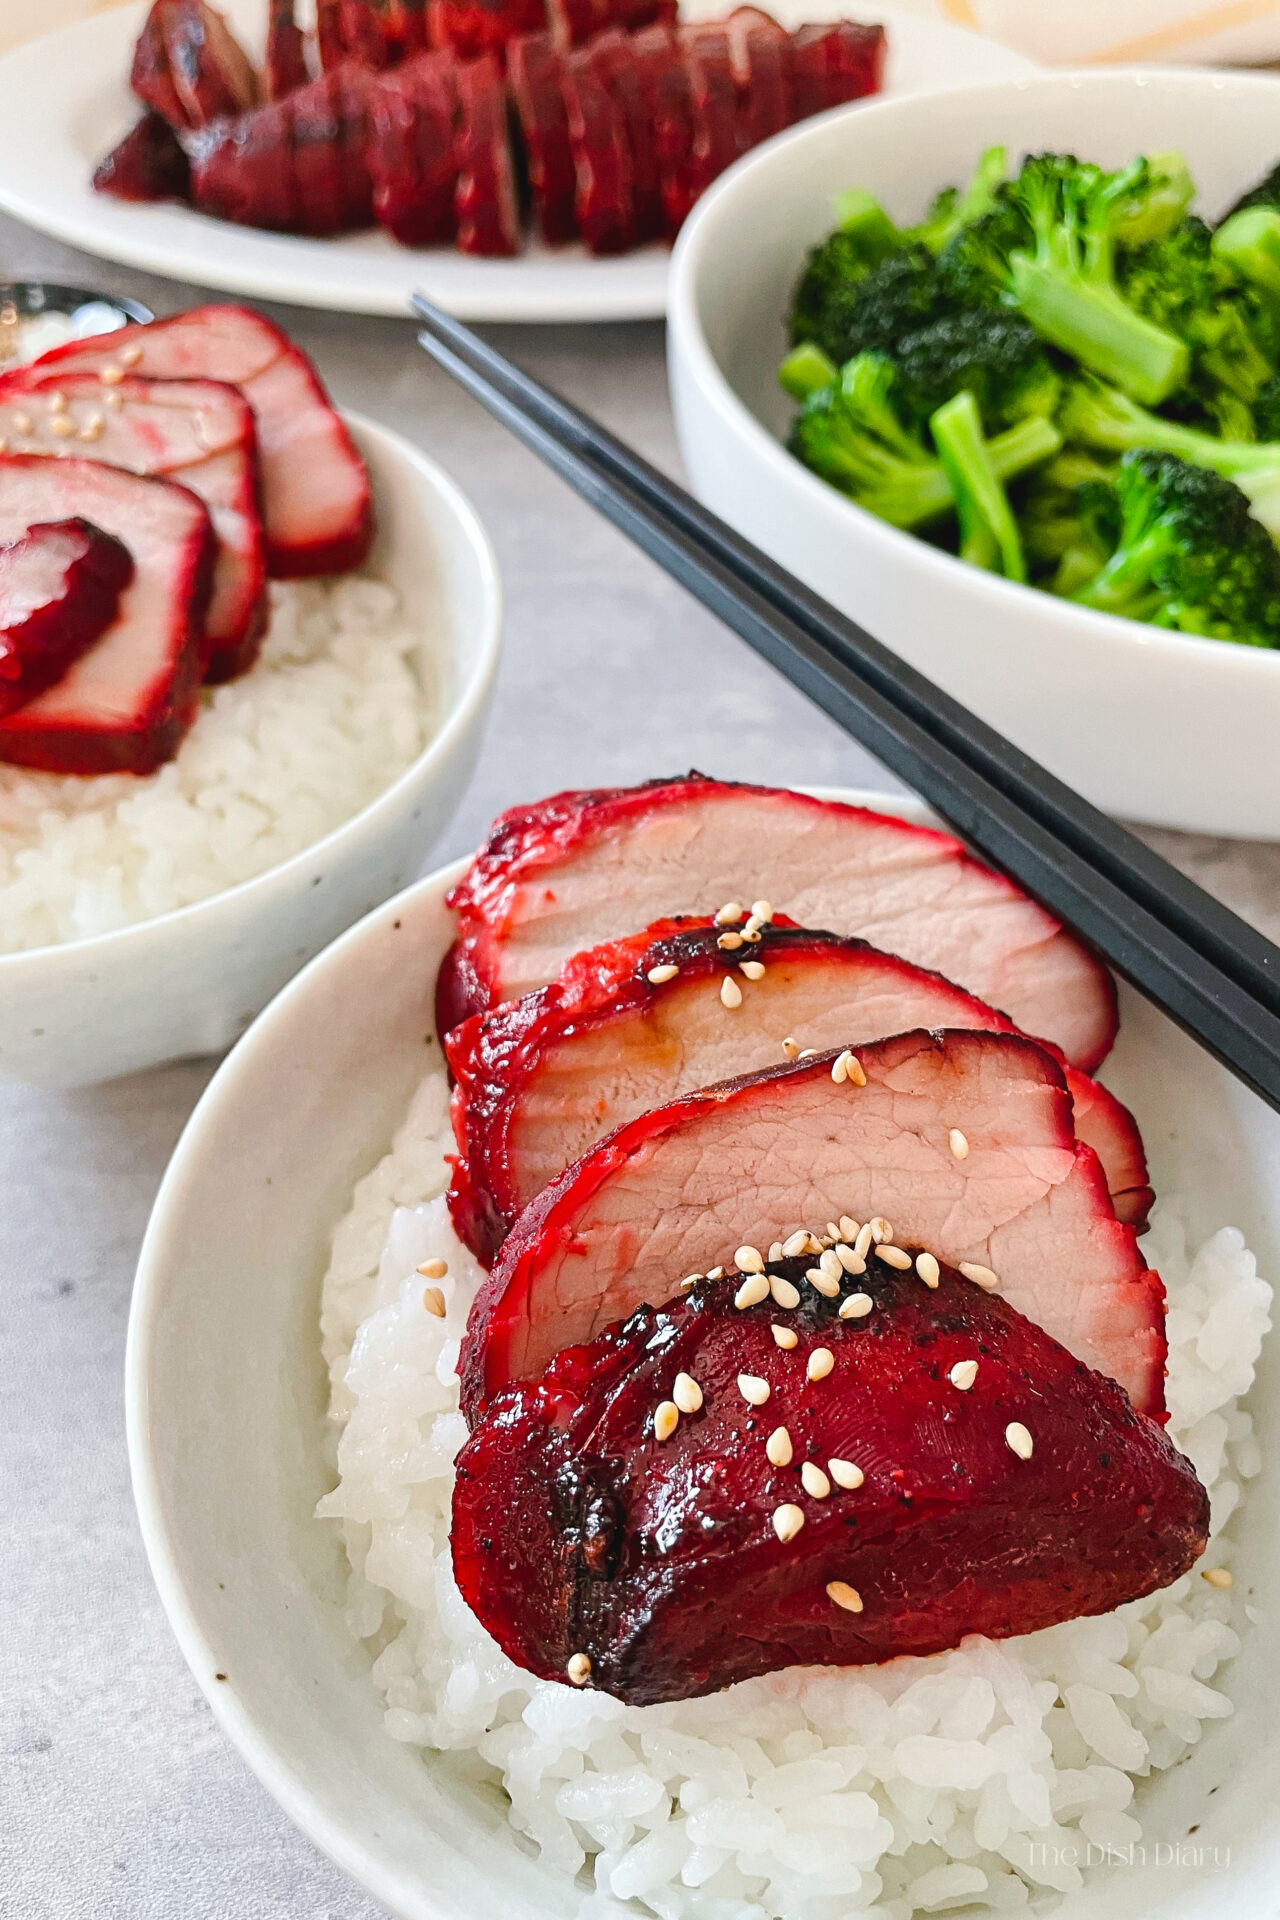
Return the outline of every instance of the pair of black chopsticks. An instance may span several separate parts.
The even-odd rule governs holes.
[[[936,810],[966,841],[1072,927],[1111,964],[1273,1107],[1280,1111],[1280,950],[726,525],[596,422],[514,366],[467,327],[415,295],[423,347],[519,439]]]

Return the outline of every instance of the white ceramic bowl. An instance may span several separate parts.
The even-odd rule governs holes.
[[[495,556],[484,528],[465,496],[441,469],[402,437],[360,416],[347,416],[372,475],[380,527],[369,569],[398,588],[405,609],[429,637],[436,672],[434,733],[427,747],[397,780],[358,814],[290,860],[203,902],[106,935],[0,957],[0,1073],[52,1088],[87,1085],[172,1059],[224,1050],[303,963],[422,868],[426,854],[452,813],[476,761],[500,649],[503,595]]]
[[[181,1646],[223,1727],[272,1794],[315,1842],[401,1920],[578,1920],[585,1889],[539,1862],[507,1826],[497,1795],[468,1786],[444,1761],[426,1762],[385,1734],[365,1655],[342,1620],[343,1562],[335,1528],[312,1519],[315,1502],[329,1487],[317,1305],[329,1238],[358,1180],[385,1152],[423,1070],[440,1058],[430,1030],[434,970],[453,932],[443,898],[460,866],[426,879],[355,927],[289,985],[223,1064],[193,1116],[164,1180],[142,1252],[130,1328],[126,1387],[128,1434],[137,1503],[152,1570]],[[1065,1920],[1207,1920],[1231,1908],[1243,1920],[1272,1915],[1280,1861],[1280,1562],[1275,1461],[1280,1449],[1280,1366],[1271,1350],[1254,1393],[1267,1469],[1252,1486],[1235,1564],[1239,1594],[1259,1611],[1228,1685],[1239,1708],[1143,1800],[1150,1833],[1168,1841],[1193,1829],[1206,1864],[1106,1872],[1057,1910]],[[1280,1267],[1280,1122],[1146,1004],[1123,994],[1123,1032],[1105,1075],[1143,1121],[1157,1186],[1190,1185],[1192,1233],[1239,1223],[1271,1275]],[[597,1920],[637,1913],[604,1898],[587,1902]],[[1212,1848],[1229,1850],[1230,1867],[1215,1869]]]
[[[670,375],[680,446],[696,492],[717,513],[1105,810],[1141,821],[1243,837],[1280,838],[1280,783],[1275,776],[1275,741],[1280,735],[1280,654],[1184,637],[1075,607],[969,567],[864,512],[800,465],[780,443],[794,409],[775,381],[786,343],[783,319],[805,251],[831,227],[830,194],[848,185],[867,187],[903,222],[920,216],[939,186],[967,175],[981,150],[999,140],[1014,152],[1066,148],[1113,165],[1155,148],[1183,149],[1209,214],[1216,214],[1280,159],[1280,117],[1274,78],[1155,69],[1046,75],[831,113],[780,136],[729,170],[697,207],[676,245],[669,308]]]

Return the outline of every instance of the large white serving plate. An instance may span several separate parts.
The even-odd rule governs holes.
[[[121,7],[41,38],[0,60],[0,207],[29,224],[98,256],[224,291],[325,309],[372,314],[408,314],[410,294],[419,289],[448,310],[466,319],[555,322],[652,318],[664,314],[669,252],[655,246],[617,259],[593,260],[580,248],[533,248],[516,260],[477,260],[448,249],[408,250],[377,233],[322,241],[267,233],[212,220],[174,204],[134,206],[92,193],[93,166],[126,131],[139,110],[126,85],[132,50],[147,7]],[[891,40],[885,91],[900,95],[1023,75],[1035,69],[1023,56],[954,27],[871,3],[865,17],[885,20]],[[268,0],[224,0],[223,8],[248,46],[260,43]],[[779,0],[771,9],[785,22],[839,17],[850,9],[832,0]],[[725,11],[720,0],[697,0],[685,10],[693,17]]]
[[[444,1760],[427,1761],[386,1734],[365,1651],[352,1641],[343,1617],[343,1560],[336,1529],[313,1520],[314,1504],[333,1483],[326,1455],[325,1385],[317,1321],[329,1240],[357,1181],[385,1153],[423,1071],[441,1062],[430,1015],[435,971],[454,929],[443,899],[461,864],[425,879],[345,935],[283,991],[228,1058],[195,1111],[163,1182],[142,1253],[130,1327],[126,1390],[129,1445],[140,1520],[160,1594],[183,1651],[225,1731],[297,1825],[400,1920],[637,1920],[640,1910],[597,1895],[538,1860],[507,1824],[500,1795],[468,1782]],[[1252,1393],[1266,1465],[1235,1528],[1237,1613],[1246,1647],[1224,1681],[1238,1707],[1185,1761],[1138,1795],[1150,1850],[1095,1876],[1055,1912],[1073,1920],[1272,1920],[1280,1868],[1280,1561],[1276,1476],[1280,1441],[1280,1366],[1272,1346]],[[1185,1188],[1194,1237],[1231,1222],[1241,1226],[1268,1276],[1280,1269],[1280,1121],[1143,1001],[1124,991],[1121,1035],[1103,1076],[1136,1111],[1145,1133],[1156,1189]],[[924,819],[919,806],[839,791],[841,797]]]

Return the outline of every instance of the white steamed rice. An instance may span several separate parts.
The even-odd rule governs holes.
[[[334,1239],[321,1320],[333,1391],[339,1482],[318,1512],[341,1523],[350,1566],[349,1624],[368,1646],[390,1736],[423,1749],[477,1757],[507,1789],[510,1823],[569,1877],[590,1865],[598,1888],[671,1920],[841,1920],[855,1912],[886,1920],[980,1902],[996,1912],[1023,1910],[1036,1896],[1081,1885],[1081,1862],[1126,1852],[1143,1834],[1134,1806],[1135,1781],[1175,1764],[1232,1705],[1213,1678],[1239,1650],[1233,1598],[1192,1573],[1154,1597],[1006,1643],[974,1637],[950,1653],[862,1669],[792,1669],[679,1705],[638,1708],[529,1677],[502,1654],[462,1601],[452,1578],[448,1542],[453,1457],[465,1436],[454,1369],[478,1267],[452,1236],[443,1200],[450,1138],[444,1078],[424,1082],[392,1150],[360,1184]],[[1167,1202],[1145,1244],[1169,1287],[1169,1429],[1212,1493],[1212,1541],[1202,1567],[1231,1565],[1226,1528],[1261,1460],[1244,1408],[1273,1296],[1237,1230],[1225,1227],[1192,1249]],[[426,1313],[417,1263],[438,1253],[449,1260],[446,1321]]]
[[[0,952],[11,952],[103,934],[200,901],[262,873],[305,849],[366,806],[411,764],[429,741],[432,721],[430,665],[419,629],[403,619],[395,589],[374,579],[350,577],[271,586],[272,620],[259,662],[247,676],[202,693],[200,714],[174,760],[143,780],[129,775],[62,777],[0,764]]]

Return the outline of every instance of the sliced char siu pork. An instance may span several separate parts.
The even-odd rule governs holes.
[[[768,1248],[803,1230],[822,1236],[826,1223],[887,1221],[898,1246],[920,1246],[998,1286],[1005,1298],[1085,1362],[1120,1382],[1140,1411],[1162,1414],[1165,1353],[1163,1287],[1141,1258],[1133,1230],[1116,1220],[1097,1155],[1075,1139],[1071,1101],[1060,1066],[1042,1049],[1018,1035],[965,1031],[903,1034],[858,1050],[863,1085],[833,1073],[837,1052],[695,1092],[629,1122],[595,1145],[521,1212],[474,1301],[462,1357],[462,1406],[472,1423],[502,1386],[538,1377],[560,1349],[589,1339],[639,1306],[669,1299],[681,1277],[732,1264],[740,1247]],[[853,1267],[877,1259],[855,1240]]]
[[[880,90],[886,49],[884,28],[841,21],[833,25],[806,25],[791,35],[790,72],[793,117],[797,121]]]
[[[217,540],[212,592],[206,620],[209,655],[207,679],[221,681],[248,670],[256,658],[267,622],[265,543],[260,515],[257,446],[252,410],[237,388],[213,381],[155,381],[126,378],[107,390],[95,374],[84,372],[39,378],[26,371],[0,380],[0,433],[13,451],[58,456],[92,447],[92,458],[137,474],[173,479],[194,491],[207,504]],[[109,408],[104,401],[108,390],[116,397]]]
[[[575,220],[580,238],[592,254],[603,256],[626,252],[637,243],[637,223],[633,185],[634,173],[624,109],[603,78],[590,48],[582,48],[565,56],[563,90],[576,177]]]
[[[92,182],[94,190],[130,202],[145,203],[171,199],[186,200],[190,190],[190,171],[187,157],[169,124],[150,109],[95,169]]]
[[[738,155],[738,96],[734,76],[729,31],[723,26],[691,26],[680,30],[680,40],[690,76],[693,119],[693,138],[690,156],[689,185],[693,200],[699,198]]]
[[[428,52],[377,78],[369,93],[370,138],[368,155],[373,184],[373,210],[378,223],[402,244],[424,246],[449,242],[456,229],[455,196],[456,187],[455,130],[458,100],[454,60],[448,53]]]
[[[947,977],[1005,1013],[1024,1032],[1053,1041],[1073,1064],[1089,1072],[1107,1055],[1116,1027],[1115,987],[1105,969],[1070,933],[1008,881],[980,865],[950,836],[885,815],[784,790],[718,782],[693,776],[633,788],[564,793],[501,816],[467,874],[449,897],[459,916],[458,938],[442,966],[437,992],[438,1030],[553,981],[569,956],[678,913],[704,916],[731,902],[767,901],[795,922],[857,937]]]
[[[0,544],[18,542],[33,525],[75,518],[85,520],[126,547],[135,571],[120,597],[115,620],[48,690],[0,721],[0,760],[51,772],[83,775],[113,772],[149,773],[174,754],[194,716],[205,659],[204,615],[212,574],[214,540],[207,508],[192,491],[165,480],[142,478],[92,460],[0,455]]]
[[[548,13],[541,0],[495,0],[493,5],[483,0],[429,0],[427,11],[428,45],[450,51],[463,62],[491,55],[501,58],[508,42],[517,36],[542,31],[547,27]]]
[[[497,59],[489,55],[456,68],[459,119],[455,157],[458,171],[455,192],[457,244],[462,252],[489,257],[513,257],[521,247],[520,214],[504,77]]]
[[[197,130],[222,117],[240,115],[259,100],[259,80],[251,62],[230,30],[223,15],[202,0],[155,0],[136,47],[131,82],[134,92],[174,128]]]
[[[214,379],[240,388],[256,417],[269,572],[276,578],[308,577],[358,568],[367,556],[373,537],[372,492],[368,473],[307,356],[264,316],[243,306],[213,305],[95,339],[71,342],[44,355],[31,371],[35,378],[86,370],[117,383],[127,373],[155,380]]]
[[[577,236],[574,212],[576,177],[563,91],[563,59],[547,31],[517,36],[507,46],[507,78],[523,141],[534,215],[542,239],[552,245],[565,244]]]
[[[658,172],[652,103],[643,60],[637,57],[634,39],[615,27],[594,37],[584,52],[621,114],[630,165],[633,244],[643,244],[661,236],[665,229],[661,184]]]
[[[858,1665],[942,1651],[973,1632],[1001,1639],[1110,1609],[1170,1584],[1192,1566],[1207,1545],[1208,1501],[1191,1465],[1111,1380],[1091,1371],[1027,1318],[942,1264],[934,1288],[880,1265],[825,1299],[806,1285],[801,1259],[770,1268],[794,1308],[767,1299],[739,1311],[732,1282],[708,1282],[558,1355],[543,1378],[504,1390],[458,1456],[450,1537],[458,1589],[504,1651],[524,1669],[644,1704],[685,1699],[792,1665]],[[1073,1284],[1069,1251],[1055,1270],[1064,1291]],[[860,1295],[860,1316],[841,1318],[841,1304]]]
[[[373,76],[349,61],[293,94],[288,102],[292,112],[292,167],[296,197],[296,230],[319,238],[365,229],[374,217],[374,192],[371,169],[370,103],[375,82]]]
[[[730,39],[737,96],[737,146],[740,153],[746,152],[791,124],[793,118],[789,72],[790,38],[778,22],[754,7],[737,8],[726,21]]]
[[[184,137],[190,168],[190,201],[197,210],[211,218],[264,230],[291,233],[301,229],[301,209],[296,170],[293,162],[294,114],[292,98],[285,98],[215,122]]]
[[[915,1028],[1013,1031],[1006,1017],[935,975],[854,940],[791,928],[764,927],[751,945],[709,923],[664,922],[628,940],[573,956],[554,984],[453,1028],[445,1047],[455,1083],[451,1113],[459,1151],[448,1199],[455,1228],[481,1259],[491,1262],[521,1208],[613,1128],[696,1089],[776,1065],[801,1051],[860,1045]],[[1077,1136],[1099,1154],[1117,1216],[1143,1230],[1152,1198],[1141,1139],[1132,1116],[1105,1088],[1068,1067]]]
[[[278,100],[306,85],[308,80],[305,37],[296,20],[295,0],[269,0],[265,77],[266,94],[269,99]]]
[[[545,16],[557,45],[563,49],[581,45],[599,33],[614,27],[633,33],[655,23],[674,24],[677,12],[676,0],[545,0]]]
[[[122,542],[80,517],[36,525],[0,549],[0,718],[19,709],[56,684],[77,660],[116,620],[121,595],[135,574],[132,557]]]

